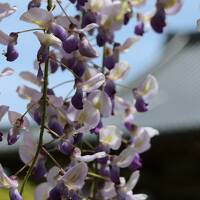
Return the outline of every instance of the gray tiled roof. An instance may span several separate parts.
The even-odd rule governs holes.
[[[160,92],[157,97],[152,104],[151,110],[144,114],[136,116],[138,123],[143,125],[155,127],[161,129],[172,129],[195,128],[200,128],[200,34],[191,34],[183,36],[177,35],[170,40],[165,49],[163,55],[157,65],[151,68],[150,72],[156,77],[159,83]],[[142,80],[148,72],[147,72],[141,77],[139,77],[139,80]],[[138,85],[135,82],[134,85]]]

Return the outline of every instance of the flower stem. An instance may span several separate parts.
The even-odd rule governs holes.
[[[67,18],[68,18],[69,22],[73,24],[73,23],[70,18],[68,14],[67,14],[65,10],[61,4],[62,3],[58,0],[56,0],[56,1],[63,12]]]
[[[28,29],[16,32],[18,34],[29,32],[40,30],[44,30],[43,31],[46,29],[42,28],[35,28],[31,29]]]
[[[48,77],[48,65],[49,61],[47,60],[45,63],[44,77],[43,88],[42,105],[42,116],[40,130],[39,140],[36,152],[30,167],[28,170],[26,175],[24,179],[21,187],[20,194],[22,195],[25,185],[29,178],[32,172],[34,166],[38,158],[40,152],[42,148],[43,142],[43,136],[45,128],[46,115],[47,105],[47,95]]]

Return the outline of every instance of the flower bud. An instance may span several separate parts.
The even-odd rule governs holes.
[[[79,110],[82,110],[83,108],[83,94],[82,90],[78,89],[77,89],[75,94],[74,95],[71,99],[71,102],[74,107]]]
[[[63,41],[62,45],[63,43],[63,49],[68,53],[72,53],[74,51],[78,50],[78,44],[79,40],[77,36],[73,34],[72,34],[64,41]]]
[[[11,62],[17,59],[19,55],[16,49],[15,48],[13,43],[9,43],[7,47],[7,52],[4,54],[6,58],[6,60]]]
[[[61,40],[61,41],[65,41],[67,37],[67,34],[65,30],[62,26],[55,23],[52,23],[50,29],[50,30],[53,34],[55,36]]]
[[[64,128],[62,126],[59,122],[57,118],[56,117],[52,117],[49,121],[48,125],[49,129],[50,129],[59,135],[59,136],[63,134]]]
[[[65,140],[59,143],[58,148],[60,151],[62,153],[66,155],[70,155],[72,153],[74,146],[73,148],[72,141],[68,139]]]
[[[141,36],[144,34],[144,23],[140,23],[136,25],[134,31],[135,34]]]
[[[158,8],[158,10],[157,10],[155,15],[152,17],[150,22],[152,27],[154,30],[155,31],[158,33],[162,33],[163,31],[163,29],[166,25],[166,21],[165,23],[166,18],[166,14],[164,9],[162,8]]]

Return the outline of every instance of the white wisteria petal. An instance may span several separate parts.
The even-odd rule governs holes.
[[[115,66],[110,72],[109,77],[108,75],[109,79],[110,79],[114,81],[118,80],[122,78],[123,78],[123,77],[128,70],[129,69],[129,65],[128,62],[124,61],[120,61],[120,62],[115,64]]]
[[[29,23],[37,24],[38,26],[43,27],[45,28],[49,26],[49,23],[53,20],[53,16],[51,12],[49,12],[46,10],[39,8],[32,8],[27,11],[28,12],[23,13],[21,17],[20,16],[20,20],[22,20]]]
[[[12,68],[8,67],[7,67],[3,69],[0,74],[0,77],[5,76],[9,76],[13,74],[14,72],[14,70]]]
[[[79,30],[82,32],[88,32],[94,29],[99,27],[99,25],[95,23],[90,23],[92,24],[89,24],[82,29]]]
[[[151,138],[155,136],[159,135],[159,131],[151,127],[140,127],[144,130],[143,131],[147,132],[147,133],[150,137]]]
[[[134,148],[137,153],[142,153],[148,150],[151,146],[150,141],[151,143],[151,139],[149,135],[146,131],[144,131],[140,133],[135,136],[134,141]]]
[[[17,10],[16,7],[12,7],[7,3],[0,3],[0,21],[4,18],[12,14]]]
[[[107,156],[108,155],[104,152],[100,152],[96,153],[92,155],[77,156],[76,159],[76,160],[84,162],[90,162],[95,160],[96,159],[103,158]]]
[[[36,75],[28,71],[24,71],[19,74],[22,79],[23,77],[23,79],[32,83],[38,86],[41,86],[42,85],[42,81],[38,79]]]
[[[133,189],[137,183],[139,179],[140,176],[140,172],[138,171],[136,171],[132,173],[128,181],[125,186],[128,191],[134,190]]]
[[[27,86],[19,86],[16,91],[21,98],[32,100],[33,97],[39,95],[40,95],[41,98],[41,96],[39,92],[36,90]]]
[[[68,29],[71,23],[71,22],[77,26],[79,29],[80,25],[80,22],[76,19],[73,17],[69,16],[69,18],[65,16],[56,16],[55,19],[55,23],[62,26],[63,28]],[[69,20],[70,18],[70,22]]]
[[[120,148],[122,139],[122,131],[117,127],[113,125],[109,125],[107,126],[106,126],[100,129],[99,135],[100,139],[100,142],[103,144],[108,145],[111,149],[116,150]]]
[[[86,10],[91,10],[93,12],[100,12],[102,8],[112,4],[112,1],[110,0],[88,0],[88,2],[86,2],[85,7]]]
[[[103,117],[109,117],[111,115],[112,109],[112,103],[110,98],[104,91],[96,90],[94,91],[92,91],[88,96],[88,100],[93,104],[95,108],[99,110]]]
[[[119,167],[121,168],[125,168],[129,166],[132,162],[136,154],[136,151],[133,145],[130,145],[122,151],[114,160],[113,162]]]
[[[159,86],[158,88],[158,83],[156,79],[153,75],[149,74],[146,78],[137,88],[133,90],[133,93],[136,98],[139,96],[143,96],[141,97],[143,98],[146,103],[146,101],[148,102],[158,94]]]
[[[105,77],[104,74],[99,72],[88,80],[81,83],[80,83],[79,87],[84,91],[82,92],[90,92],[97,89],[102,85],[103,85],[105,81]]]
[[[34,32],[34,33],[42,45],[53,46],[59,48],[63,45],[62,44],[61,40],[56,37],[52,34],[44,33],[37,31]]]
[[[12,40],[12,37],[11,37],[2,31],[0,29],[0,44],[4,45],[8,45]]]
[[[19,152],[20,158],[24,163],[29,165],[31,164],[31,160],[34,158],[36,151],[37,147],[37,143],[34,140],[30,133],[25,133],[23,137],[23,142],[20,144],[19,148]]]
[[[98,124],[100,120],[100,114],[98,110],[88,101],[85,101],[84,104],[83,109],[78,115],[76,119],[79,123],[80,124],[84,125],[76,131],[85,132],[86,132],[96,127]]]
[[[147,0],[131,0],[131,4],[134,6],[140,6],[145,4]]]
[[[45,182],[40,184],[36,187],[34,194],[34,200],[46,200],[48,198],[49,194],[48,195],[50,188],[48,184],[48,183]]]
[[[47,176],[47,180],[48,184],[52,187],[56,186],[59,176],[60,169],[56,166],[53,167],[48,171]]]
[[[132,191],[128,191],[130,192],[127,192],[125,196],[126,196],[125,200],[146,200],[148,196],[145,194],[138,194],[134,195]]]
[[[0,165],[0,188],[5,188],[9,189],[12,188],[16,188],[18,187],[18,183],[17,181],[10,178],[6,175],[3,168],[1,164]]]
[[[62,181],[63,179],[65,185],[67,186],[69,190],[78,190],[82,188],[85,182],[85,179],[87,175],[88,171],[88,167],[86,163],[82,162],[81,162],[68,169],[64,176],[62,177]]]
[[[117,193],[115,188],[115,184],[112,182],[106,182],[105,181],[104,186],[101,190],[101,194],[104,200],[107,200],[112,199],[117,196]]]
[[[117,48],[120,52],[124,52],[128,51],[129,47],[130,49],[131,47],[135,42],[139,41],[140,37],[138,36],[133,36],[135,37],[130,37],[126,39],[124,43]]]
[[[2,105],[0,107],[0,122],[1,120],[6,113],[8,112],[9,108],[8,106]]]

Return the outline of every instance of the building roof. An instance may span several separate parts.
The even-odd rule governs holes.
[[[163,54],[160,59],[150,70],[146,72],[135,81],[128,85],[137,86],[138,82],[144,79],[147,74],[150,73],[154,75],[157,79],[159,83],[159,93],[155,100],[153,101],[150,109],[147,113],[143,114],[138,114],[136,120],[139,124],[147,126],[151,126],[157,128],[161,130],[193,128],[200,128],[200,34],[176,35],[170,34],[166,41],[166,46]]]

